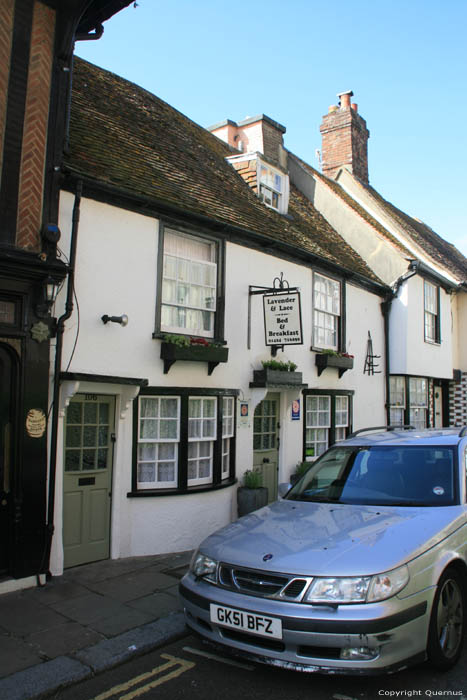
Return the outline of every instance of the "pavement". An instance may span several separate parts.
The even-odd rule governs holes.
[[[66,570],[62,576],[50,578],[44,586],[0,595],[0,698],[7,700],[35,700],[48,697],[61,688],[83,680],[185,635],[186,629],[178,598],[178,583],[190,564],[191,552],[102,561]]]

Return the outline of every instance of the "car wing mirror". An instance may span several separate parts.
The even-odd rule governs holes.
[[[287,494],[291,487],[291,483],[285,482],[287,483],[282,483],[278,485],[278,495],[280,498],[284,498],[286,494]]]

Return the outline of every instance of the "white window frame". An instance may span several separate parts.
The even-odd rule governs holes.
[[[418,429],[425,429],[427,425],[428,397],[428,380],[422,377],[409,377],[409,399],[410,403],[409,408],[409,413],[410,425],[412,425]],[[421,383],[424,382],[424,389],[414,388],[417,383]],[[417,399],[414,401],[414,396]]]
[[[424,281],[424,338],[426,342],[438,344],[440,343],[440,336],[439,301],[440,303],[439,287],[425,280]]]
[[[160,489],[175,488],[178,483],[178,449],[180,438],[180,406],[181,404],[179,396],[158,395],[145,395],[140,398],[138,405],[138,428],[137,461],[137,482],[139,490],[150,489]],[[173,462],[174,466],[174,479],[169,481],[158,481],[159,464],[162,462]],[[177,427],[176,436],[173,438],[160,437],[160,419],[165,420],[176,421]],[[162,400],[175,400],[177,403],[177,413],[176,417],[162,417],[160,409]],[[155,474],[155,479],[152,481],[139,481],[140,464],[154,464]],[[146,400],[158,402],[158,416],[154,417],[146,416],[142,416],[142,402]],[[154,421],[157,425],[158,437],[152,438],[142,436],[142,429],[145,421]],[[171,460],[159,458],[160,445],[169,444],[174,445],[174,456]],[[154,445],[154,459],[140,459],[140,448],[143,444],[150,445]]]
[[[324,393],[322,394],[314,394],[306,396],[305,403],[306,436],[309,432],[312,439],[305,439],[305,452],[307,461],[313,461],[326,451],[329,446],[329,433],[331,426],[331,396]],[[327,409],[322,409],[319,407],[320,399],[326,399],[327,403]],[[308,407],[309,399],[311,404],[316,399],[318,406],[317,410]],[[319,416],[326,416],[325,422],[320,421]],[[312,449],[314,454],[308,456],[307,452]],[[313,422],[312,416],[318,417],[317,422]]]
[[[188,415],[188,441],[189,445],[196,446],[196,456],[188,456],[188,470],[191,463],[196,463],[196,471],[198,476],[187,479],[188,486],[193,486],[211,483],[213,479],[214,444],[217,438],[217,397],[213,396],[189,396],[188,401],[188,406],[192,400],[201,402],[201,415],[195,417]],[[199,477],[200,462],[209,459],[209,475]],[[200,455],[200,443],[209,443],[210,446],[209,455]],[[196,435],[190,436],[190,428],[195,422],[201,426],[200,434]],[[208,435],[204,435],[205,421],[212,422],[213,432]],[[210,404],[214,406],[213,415],[205,415],[205,405]]]
[[[405,420],[406,400],[406,381],[404,376],[394,375],[389,378],[389,391],[390,425],[404,425]]]
[[[235,398],[232,396],[224,396],[222,406],[222,464],[221,469],[222,479],[228,478],[230,474],[230,465],[231,439],[234,435],[235,417]]]
[[[164,333],[183,334],[211,338],[215,336],[216,312],[216,304],[218,293],[218,245],[215,241],[199,236],[191,235],[166,227],[163,235],[164,247],[162,254],[161,309],[160,329]],[[193,243],[199,242],[209,249],[211,260],[192,258],[167,252],[166,247],[166,241],[169,236],[177,237]],[[179,289],[186,288],[189,296],[191,289],[212,289],[212,297],[212,305],[193,304],[186,300],[182,301],[175,299],[165,299],[166,284],[172,286],[177,297]],[[164,321],[164,309],[179,309],[188,319],[191,313],[193,318],[198,317],[204,319],[206,313],[210,316],[210,328],[200,327],[200,324],[193,326],[172,324]],[[179,270],[184,263],[187,268],[189,277],[193,278],[196,265],[201,265],[211,269],[214,286],[190,279],[184,280],[179,275]],[[175,261],[175,272],[173,276],[167,275],[168,261],[172,257]]]
[[[313,336],[312,345],[317,348],[330,349],[337,351],[339,347],[340,326],[342,314],[342,304],[341,299],[342,289],[340,281],[326,276],[314,271],[313,276],[313,316],[312,320]],[[317,290],[317,283],[324,283],[326,288],[325,293]],[[332,292],[327,291],[333,287],[337,290],[337,296]],[[324,293],[325,302],[323,305],[320,298]],[[334,342],[329,339],[330,334],[334,335]]]
[[[266,206],[282,214],[287,213],[289,198],[289,175],[275,168],[258,157],[257,160],[257,185],[258,195]],[[274,184],[262,181],[262,167],[270,172],[274,178],[280,178],[280,189]],[[277,206],[274,205],[273,200],[274,196],[277,197]],[[270,193],[270,200],[268,203],[268,193]]]

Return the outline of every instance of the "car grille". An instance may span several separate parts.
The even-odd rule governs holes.
[[[305,591],[312,579],[305,577],[299,577],[291,575],[266,572],[265,571],[248,569],[235,567],[227,564],[221,564],[219,568],[218,581],[221,586],[240,593],[265,597],[279,598],[296,602],[301,600]]]

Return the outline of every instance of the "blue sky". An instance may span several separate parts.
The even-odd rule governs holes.
[[[316,150],[321,147],[319,126],[328,106],[337,102],[336,94],[350,89],[369,130],[369,182],[390,202],[426,223],[467,255],[467,185],[465,173],[467,158],[467,53],[466,48],[467,0],[286,0],[270,0],[266,3],[249,0],[139,0],[107,22],[102,40],[76,43],[77,54],[146,88],[205,128],[228,117],[235,121],[263,113],[284,125],[287,130],[284,138],[286,147],[317,168]]]

